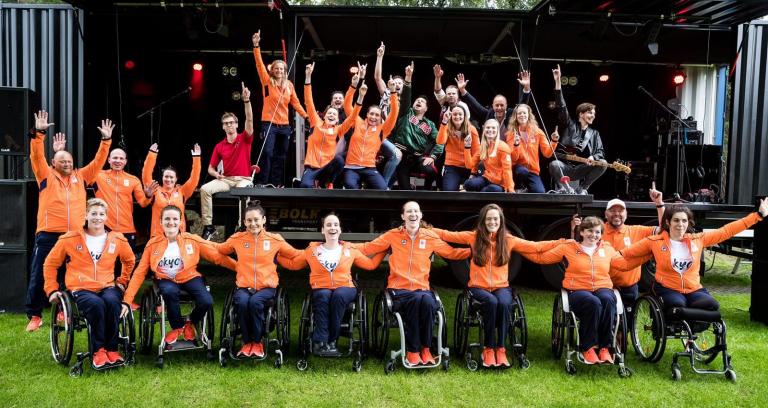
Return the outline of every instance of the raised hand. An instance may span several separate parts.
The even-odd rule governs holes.
[[[157,181],[153,180],[151,183],[143,188],[144,193],[147,198],[151,198],[160,187],[159,183]]]
[[[553,77],[555,82],[559,84],[561,80],[561,72],[559,64],[557,64],[556,68],[552,70]]]
[[[259,47],[260,39],[260,28],[257,32],[252,35],[252,42],[254,47]]]
[[[65,150],[66,146],[66,137],[64,133],[60,132],[59,132],[54,135],[53,140],[53,149],[54,153],[56,152]]]
[[[385,53],[385,46],[383,42],[381,42],[381,44],[379,48],[377,50],[377,57],[383,57]]]
[[[442,124],[444,124],[444,125],[449,123],[451,116],[451,112],[448,110],[446,110],[443,115],[442,118]]]
[[[149,150],[152,152],[158,153],[159,151],[158,145],[157,143],[153,143],[150,147]]]
[[[34,114],[35,122],[35,129],[43,131],[47,130],[49,127],[54,125],[54,123],[48,123],[48,112],[44,111],[45,110],[41,110],[37,112],[39,113]]]
[[[351,85],[353,88],[357,88],[358,85],[360,80],[360,71],[359,67],[354,67],[354,66],[350,68],[350,72],[352,72]]]
[[[550,136],[551,141],[554,142],[558,142],[559,140],[559,138],[558,127],[556,126],[553,132]]]
[[[310,78],[313,72],[315,64],[313,61],[311,64],[307,64],[305,68],[305,75],[307,78],[308,79]]]
[[[111,138],[112,136],[112,132],[115,127],[115,124],[109,119],[105,119],[101,121],[101,126],[97,127],[101,134],[101,138],[105,140]]]
[[[519,146],[521,141],[521,138],[519,133],[515,132],[514,139],[513,144],[514,142],[514,146]]]
[[[759,209],[758,210],[761,216],[764,218],[768,215],[768,196],[760,201]]]
[[[526,70],[524,70],[519,73],[518,74],[518,83],[523,87],[526,92],[530,91],[530,72]]]
[[[391,74],[387,83],[387,86],[391,94],[392,93],[396,91],[396,86],[394,81]]]
[[[472,144],[472,139],[471,135],[467,135],[464,139],[464,147],[467,148],[471,148]]]
[[[411,62],[407,67],[406,65],[405,72],[406,80],[410,81],[410,79],[413,73],[414,69],[414,63],[412,60]]]
[[[367,64],[360,64],[358,61],[358,65],[359,75],[361,79],[364,79],[366,74],[367,68]]]
[[[651,183],[653,184],[649,190],[649,195],[651,199],[655,204],[659,205],[663,205],[663,197],[662,192],[656,190],[655,181]]]
[[[364,82],[360,85],[359,92],[359,93],[361,97],[365,95],[367,93],[368,87]]]
[[[468,79],[467,81],[463,73],[459,73],[456,77],[455,79],[457,86],[458,89],[461,94],[463,94],[467,91],[465,89],[468,83]]]
[[[575,230],[575,228],[581,224],[581,216],[578,214],[574,214],[572,217],[570,224],[571,233],[574,234]],[[573,239],[573,234],[572,237]]]
[[[250,102],[250,98],[251,94],[249,89],[244,85],[244,82],[241,82],[241,94],[242,100],[245,104],[246,103]]]
[[[437,78],[441,78],[443,76],[444,72],[439,64],[435,64],[433,67],[434,76]]]
[[[195,144],[192,151],[191,149],[191,152],[192,156],[200,156],[201,154],[201,149],[199,145],[200,144],[195,143]]]

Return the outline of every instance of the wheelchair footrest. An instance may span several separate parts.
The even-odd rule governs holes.
[[[165,344],[165,351],[178,351],[185,350],[202,348],[202,345],[196,340],[192,341],[182,340],[178,340],[172,344]]]

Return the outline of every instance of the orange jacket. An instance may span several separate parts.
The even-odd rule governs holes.
[[[37,226],[36,233],[41,231],[61,233],[81,229],[85,219],[86,211],[86,185],[93,183],[99,170],[103,167],[107,159],[111,143],[111,139],[101,141],[97,152],[93,160],[82,169],[73,169],[69,177],[64,177],[59,173],[49,166],[45,158],[45,137],[43,133],[37,132],[35,137],[30,141],[30,163],[40,191],[37,218]]]
[[[309,118],[310,126],[314,128],[313,133],[308,137],[304,165],[317,169],[324,167],[336,156],[336,148],[338,139],[344,135],[355,123],[355,119],[359,114],[361,106],[356,104],[351,115],[348,115],[345,121],[340,125],[327,127],[316,111],[312,95],[311,85],[305,83],[304,90],[305,104],[309,113]]]
[[[373,270],[377,268],[387,252],[382,252],[376,255],[372,258],[369,258],[348,242],[340,243],[342,246],[342,251],[340,260],[334,271],[330,272],[318,261],[317,256],[318,247],[324,243],[320,242],[311,242],[305,250],[301,251],[300,255],[289,259],[278,255],[278,262],[287,269],[299,270],[309,265],[310,269],[309,281],[312,289],[335,289],[341,287],[355,287],[351,272],[352,264],[366,270]]]
[[[525,257],[536,263],[543,264],[554,264],[563,262],[565,267],[565,274],[562,285],[567,290],[583,290],[594,291],[605,288],[613,288],[611,274],[631,269],[642,264],[652,257],[647,256],[630,260],[624,258],[608,243],[600,241],[595,251],[591,257],[583,251],[580,244],[574,240],[567,240],[547,251],[534,254],[522,253]]]
[[[263,61],[259,47],[254,47],[253,52],[256,64],[257,70],[262,86],[263,105],[261,119],[264,122],[270,122],[277,125],[289,125],[289,118],[288,103],[305,119],[308,115],[301,105],[296,95],[294,85],[287,79],[284,80],[284,86],[282,89],[277,86],[272,84],[269,73]],[[285,75],[289,74],[286,69]]]
[[[237,287],[244,288],[252,288],[259,290],[266,288],[277,288],[279,281],[275,262],[276,256],[280,255],[288,259],[300,256],[301,252],[286,242],[282,236],[262,230],[255,239],[251,233],[246,231],[235,233],[224,243],[217,245],[219,253],[227,255],[237,252],[236,283]]]
[[[610,244],[614,249],[619,251],[653,234],[657,228],[656,226],[624,225],[620,228],[616,229],[606,222],[605,231],[602,236],[602,240]],[[618,274],[612,275],[613,284],[619,288],[623,288],[631,286],[635,284],[640,280],[643,267],[639,266],[628,271]]]
[[[108,206],[106,226],[114,231],[127,234],[136,232],[133,220],[133,199],[142,207],[146,207],[151,203],[151,199],[146,198],[142,188],[142,184],[138,178],[124,171],[106,170],[101,170],[97,175],[95,183],[95,196],[106,201]]]
[[[98,261],[94,262],[86,244],[85,231],[71,231],[61,235],[46,259],[43,266],[44,280],[44,291],[47,296],[60,288],[57,279],[57,269],[66,262],[65,287],[71,291],[86,290],[94,292],[98,292],[108,287],[114,287],[116,283],[127,285],[135,263],[135,257],[125,237],[120,232],[108,232],[102,254]],[[122,266],[122,272],[119,278],[115,281],[114,273],[115,261],[119,256]]]
[[[540,174],[539,155],[539,150],[544,157],[549,158],[553,156],[553,149],[557,147],[557,142],[552,142],[551,147],[545,134],[540,128],[533,135],[529,134],[527,143],[521,136],[520,145],[516,147],[513,144],[511,147],[513,151],[518,151],[518,158],[514,162],[515,165],[519,164],[525,167],[532,173],[538,175]],[[506,141],[514,141],[514,135],[511,131],[507,133]]]
[[[193,156],[191,173],[189,179],[181,186],[177,184],[172,190],[168,191],[161,187],[156,191],[153,197],[150,236],[163,235],[163,231],[160,219],[162,209],[169,205],[174,205],[181,209],[181,220],[180,231],[186,231],[185,218],[185,202],[191,197],[195,190],[199,181],[201,169],[201,160],[200,156]],[[142,170],[142,180],[145,185],[149,185],[153,181],[152,176],[157,158],[157,152],[149,151]]]
[[[445,145],[445,165],[448,165],[470,169],[473,167],[466,160],[464,154],[465,149],[463,138],[452,136],[449,137],[448,125],[441,125],[437,138],[436,143]],[[479,150],[479,138],[477,129],[471,124],[469,126],[470,135],[472,136],[472,145],[469,152],[473,157]]]
[[[488,261],[485,266],[480,266],[475,263],[473,258],[470,258],[470,265],[468,287],[479,288],[491,291],[509,286],[509,273],[508,264],[498,266],[493,264],[493,259],[496,253],[496,249],[495,236],[492,236],[491,246],[489,247]],[[509,234],[506,237],[508,247],[510,252],[515,251],[519,253],[533,253],[542,252],[551,249],[565,240],[547,241],[538,242],[528,241]],[[474,253],[475,249],[476,231],[469,231],[455,232],[434,228],[439,237],[445,241],[465,245],[469,245]]]
[[[157,265],[161,260],[169,243],[168,239],[162,234],[151,237],[147,243],[138,266],[134,272],[124,296],[124,302],[130,304],[143,283],[150,268],[155,274],[155,279],[161,279],[170,280],[179,284],[187,282],[194,278],[202,276],[196,269],[201,257],[211,262],[235,271],[235,261],[216,250],[216,245],[196,235],[184,232],[180,232],[177,239],[184,268],[172,279],[158,270]]]
[[[345,165],[358,166],[369,168],[375,167],[375,158],[383,140],[387,138],[393,130],[396,123],[399,110],[399,104],[398,95],[393,92],[390,96],[390,102],[391,110],[383,124],[380,126],[369,127],[366,120],[362,119],[356,115],[352,115],[352,98],[354,94],[355,88],[350,87],[345,95],[344,106],[344,110],[348,117],[354,117],[356,122],[353,134],[350,139]]]
[[[666,288],[686,294],[703,288],[700,282],[700,262],[701,252],[705,248],[719,243],[728,239],[734,235],[751,227],[762,219],[758,213],[752,213],[742,219],[731,222],[716,230],[701,233],[689,234],[684,234],[682,242],[688,246],[694,263],[682,275],[672,268],[671,253],[671,246],[669,233],[665,231],[658,235],[650,236],[631,246],[622,250],[621,254],[628,259],[652,254],[656,262],[656,272],[655,277],[657,282]]]
[[[419,228],[416,238],[412,240],[405,228],[402,226],[386,232],[374,240],[364,244],[358,244],[365,255],[372,255],[391,249],[391,255],[389,259],[389,266],[390,270],[388,279],[387,288],[391,289],[422,290],[430,290],[429,277],[431,266],[431,256],[434,252],[446,259],[458,260],[467,258],[470,253],[469,248],[453,248],[441,239],[437,234],[429,228]]]
[[[498,146],[495,156],[487,158],[484,162],[485,169],[482,177],[494,184],[500,185],[507,192],[514,192],[514,183],[512,175],[512,163],[518,159],[517,152],[513,152],[504,141],[497,140]],[[480,153],[479,148],[476,153],[472,154],[469,149],[464,149],[464,153],[465,163],[472,167],[473,172],[477,171],[478,164],[480,163]]]

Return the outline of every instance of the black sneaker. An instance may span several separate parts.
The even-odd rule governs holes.
[[[203,231],[201,235],[204,240],[211,240],[211,239],[216,233],[216,229],[211,225],[208,225],[204,226]]]
[[[330,341],[327,345],[326,355],[329,356],[338,357],[336,356],[341,356],[341,354],[338,349],[335,341],[331,342]]]
[[[327,344],[324,342],[313,342],[312,345],[312,353],[316,355],[324,355],[324,354],[327,350]]]

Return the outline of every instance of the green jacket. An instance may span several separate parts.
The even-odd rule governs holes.
[[[400,99],[401,108],[395,128],[392,135],[389,139],[393,143],[403,148],[410,153],[436,158],[442,155],[444,151],[444,145],[436,143],[438,129],[432,121],[424,117],[420,120],[417,119],[412,107],[412,88],[410,84],[406,84],[403,88]]]

